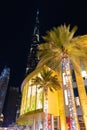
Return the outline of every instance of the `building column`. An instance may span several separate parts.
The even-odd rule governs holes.
[[[36,121],[34,116],[33,123],[33,129],[31,130],[36,130]]]
[[[51,117],[51,130],[54,130],[54,118],[52,114]]]

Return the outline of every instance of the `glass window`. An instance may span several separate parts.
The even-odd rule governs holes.
[[[43,90],[42,92],[43,89],[42,88],[38,89],[37,87],[37,100],[36,105],[36,109],[41,109],[42,108],[43,100]]]
[[[35,110],[36,106],[36,86],[32,86],[31,89],[32,89],[31,94],[31,111],[34,110]]]

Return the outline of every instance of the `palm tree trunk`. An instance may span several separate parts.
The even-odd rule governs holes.
[[[74,99],[74,95],[73,90],[72,81],[70,67],[70,61],[68,57],[66,56],[65,55],[62,59],[62,68],[63,80],[63,84],[64,94],[65,102],[66,116],[69,116],[70,118],[69,126],[70,125],[69,127],[71,128],[68,130],[79,130],[78,123],[77,115],[76,112],[76,108]],[[66,99],[67,97],[67,101]]]
[[[44,114],[45,112],[44,119],[44,130],[48,130],[48,90],[47,86],[44,90]]]

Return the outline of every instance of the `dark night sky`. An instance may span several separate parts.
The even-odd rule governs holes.
[[[25,1],[19,0],[4,0],[0,1],[0,72],[5,65],[9,66],[11,70],[11,74],[10,83],[12,86],[20,86],[24,77],[27,60],[28,49],[30,46],[32,38],[32,34],[35,20],[36,10],[38,8],[39,8],[40,14],[39,13],[40,27],[40,34],[43,35],[44,35],[46,31],[51,29],[52,27],[57,26],[58,26],[65,23],[67,24],[71,24],[72,28],[75,25],[79,26],[78,27],[77,35],[80,35],[87,34],[87,5],[85,1],[84,0],[81,2],[78,0],[67,0],[67,2],[64,0],[31,0],[31,2],[28,0],[23,0]]]

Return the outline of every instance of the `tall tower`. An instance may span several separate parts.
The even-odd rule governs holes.
[[[6,94],[9,80],[10,74],[10,69],[8,68],[4,68],[0,76],[0,119],[1,119],[3,108]]]
[[[39,42],[40,44],[39,33],[39,20],[38,16],[39,14],[39,10],[37,10],[36,19],[36,21],[33,33],[32,43],[30,49],[28,56],[28,58],[26,70],[26,76],[30,73],[35,69],[38,62],[38,58],[36,54],[37,53],[37,49]]]

